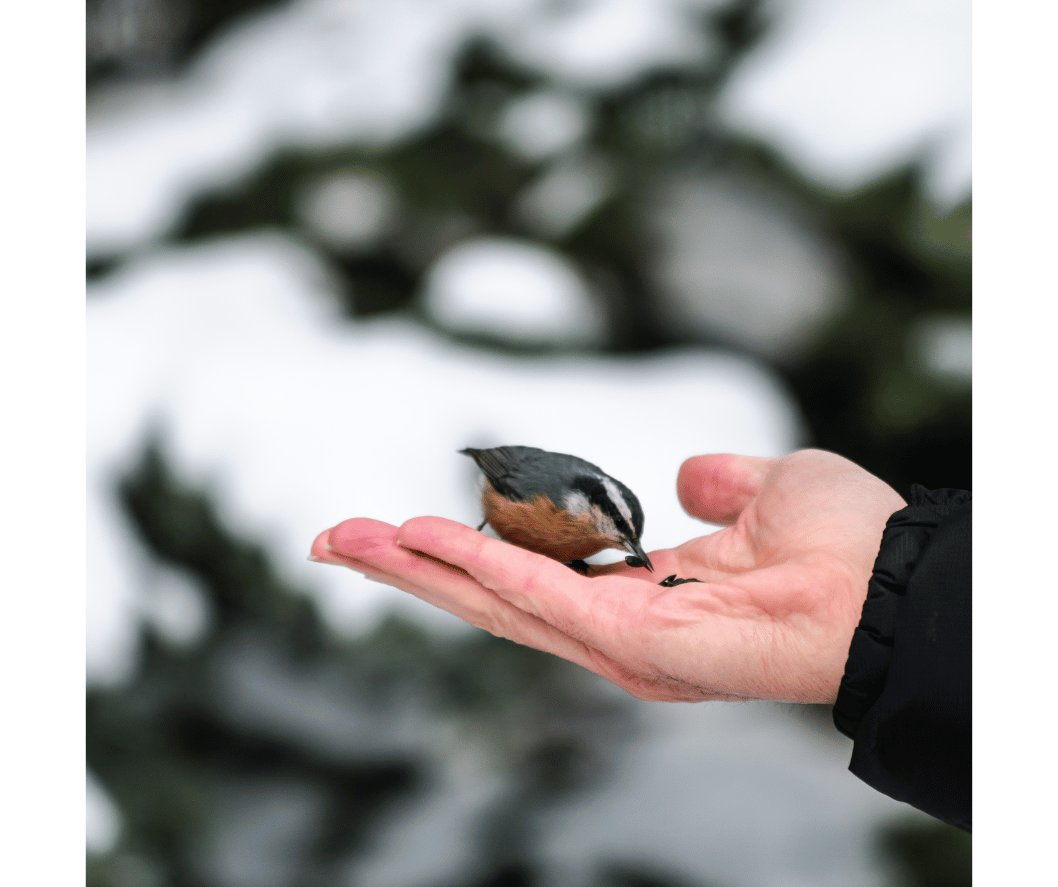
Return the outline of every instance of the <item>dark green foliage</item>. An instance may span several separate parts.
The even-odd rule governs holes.
[[[835,316],[807,353],[776,364],[803,412],[810,436],[804,443],[836,451],[864,465],[906,494],[911,485],[970,487],[970,388],[941,382],[917,364],[908,340],[918,319],[940,312],[970,317],[970,204],[939,220],[926,203],[921,172],[909,167],[854,195],[834,195],[806,182],[769,148],[740,139],[717,127],[710,104],[749,34],[757,34],[758,4],[735,4],[725,19],[726,48],[708,68],[658,70],[615,90],[579,93],[594,121],[585,152],[604,159],[614,172],[610,194],[573,228],[553,238],[532,230],[516,210],[516,196],[550,166],[548,160],[530,161],[509,152],[494,135],[500,112],[514,99],[551,85],[542,75],[520,69],[486,43],[472,42],[458,61],[449,98],[432,126],[389,148],[286,152],[270,160],[255,176],[226,191],[200,195],[189,208],[176,237],[193,239],[264,226],[295,229],[329,259],[343,287],[350,315],[362,318],[390,312],[417,312],[417,298],[429,265],[455,242],[475,234],[546,240],[581,270],[604,303],[612,331],[604,350],[627,353],[691,344],[740,348],[717,333],[692,334],[661,324],[650,274],[657,252],[646,218],[652,194],[674,175],[730,174],[753,179],[797,208],[844,259],[849,279],[845,310]],[[399,221],[379,243],[364,251],[343,252],[323,241],[297,217],[298,196],[329,175],[342,171],[366,172],[389,184],[399,201]],[[552,351],[545,343],[521,346],[490,336],[437,330],[472,346],[536,353]]]
[[[413,750],[387,735],[395,713],[411,710],[422,723],[450,720],[509,776],[510,789],[487,814],[479,839],[481,876],[513,866],[531,870],[531,825],[550,802],[592,784],[605,773],[614,748],[632,733],[627,706],[602,695],[582,671],[561,660],[475,631],[460,639],[441,640],[393,617],[362,641],[340,641],[326,630],[309,598],[278,580],[265,553],[224,528],[205,492],[185,487],[169,471],[156,441],[121,485],[122,501],[144,543],[163,562],[186,571],[202,590],[212,616],[207,630],[191,645],[174,645],[148,625],[144,628],[138,666],[131,680],[119,686],[88,689],[86,761],[120,807],[125,827],[119,846],[107,857],[89,859],[89,885],[154,883],[183,886],[218,884],[214,845],[237,823],[226,810],[232,796],[261,786],[309,794],[314,800],[313,827],[296,838],[299,884],[327,884],[365,849],[392,804],[426,790],[438,761],[427,745]],[[334,722],[375,724],[367,743],[353,736],[337,746],[311,717],[298,726],[299,698],[325,699]],[[287,689],[288,710],[275,710],[254,697],[259,683]]]
[[[600,874],[591,887],[711,887],[715,882],[707,884],[700,881],[691,881],[678,874],[659,870],[657,866],[650,866],[633,863],[611,863],[602,867]]]
[[[969,834],[940,822],[929,825],[895,826],[886,830],[879,838],[878,847],[880,854],[893,872],[895,887],[969,887],[972,883],[972,840]]]
[[[841,453],[882,476],[906,496],[911,486],[971,488],[971,403],[969,387],[952,387],[926,373],[909,353],[908,338],[916,319],[942,312],[971,316],[970,204],[944,219],[935,219],[925,202],[919,175],[908,169],[853,197],[829,200],[829,213],[838,241],[854,263],[856,278],[851,304],[802,363],[782,369],[804,411],[815,445]]]
[[[925,201],[921,171],[911,166],[853,195],[834,195],[806,181],[771,148],[734,136],[720,125],[712,110],[719,87],[767,27],[763,2],[742,0],[704,17],[699,25],[719,49],[706,66],[655,70],[614,89],[576,91],[592,122],[581,151],[613,171],[606,197],[566,231],[537,231],[518,210],[518,195],[550,169],[552,160],[525,160],[496,137],[496,121],[513,100],[557,85],[478,40],[467,45],[455,65],[450,93],[430,125],[391,146],[279,151],[242,182],[193,196],[171,238],[184,243],[252,229],[281,229],[304,239],[330,263],[352,319],[402,312],[429,325],[418,304],[426,273],[439,255],[467,236],[500,235],[545,242],[576,266],[600,299],[611,323],[607,353],[641,353],[679,346],[740,348],[717,331],[692,334],[661,321],[652,273],[658,249],[647,218],[658,187],[681,177],[722,174],[757,183],[796,209],[844,260],[849,277],[845,303],[807,352],[774,364],[804,416],[809,444],[839,452],[883,477],[905,495],[911,485],[970,487],[970,390],[930,376],[914,359],[908,340],[917,322],[934,313],[971,315],[971,204],[936,219]],[[452,723],[503,772],[508,786],[472,837],[478,866],[457,887],[527,887],[542,881],[533,853],[535,829],[548,805],[601,779],[632,728],[629,712],[574,666],[480,632],[445,641],[393,617],[364,639],[342,641],[327,630],[309,597],[278,578],[265,550],[222,525],[208,490],[188,489],[168,468],[159,442],[152,442],[119,487],[124,510],[152,557],[193,577],[210,615],[203,635],[190,644],[176,644],[146,623],[136,673],[123,685],[88,689],[87,762],[119,806],[126,827],[113,853],[88,860],[89,887],[219,887],[214,846],[233,822],[230,801],[256,786],[312,797],[312,824],[298,833],[290,852],[296,885],[336,884],[379,833],[390,812],[427,794],[440,765],[436,748],[401,745],[389,734],[398,713],[411,709],[424,723]],[[89,2],[88,84],[177,68],[244,11],[278,7],[276,0],[233,0],[223,3],[163,0],[133,4],[140,16],[169,14],[168,27],[122,55],[92,50],[93,18],[121,4]],[[342,249],[324,241],[298,214],[303,195],[328,176],[345,171],[368,173],[387,184],[398,202],[395,223],[366,248]],[[953,829],[891,831],[880,845],[905,885],[937,887],[969,883],[970,838]],[[288,688],[291,699],[324,697],[338,723],[363,722],[375,740],[327,741],[311,720],[298,724],[295,705],[271,711],[231,676],[241,667],[252,681]],[[599,868],[597,887],[676,887],[688,880],[617,861]],[[561,350],[544,343],[517,346],[501,338],[434,329],[473,347],[538,353]],[[99,279],[121,266],[124,255],[92,257],[87,276]],[[829,730],[828,712],[815,713],[812,725]]]
[[[86,82],[90,88],[136,76],[174,73],[186,64],[220,31],[247,14],[281,6],[288,0],[86,0]]]
[[[304,849],[306,871],[324,872],[362,845],[386,804],[420,787],[424,778],[424,763],[399,752],[380,760],[377,754],[331,753],[319,750],[307,729],[304,737],[279,736],[230,716],[232,703],[223,686],[234,656],[247,647],[270,652],[301,678],[320,670],[339,648],[324,630],[312,605],[304,596],[278,582],[262,549],[242,542],[221,526],[205,495],[182,487],[167,471],[156,444],[121,486],[123,501],[143,540],[162,561],[187,570],[205,592],[212,618],[207,634],[190,648],[174,647],[148,628],[143,635],[138,669],[129,684],[89,690],[87,702],[87,762],[119,804],[126,827],[121,845],[109,860],[92,860],[90,884],[122,883],[122,871],[130,866],[165,873],[160,883],[178,885],[212,884],[202,852],[211,839],[219,790],[232,779],[311,786],[319,796],[318,831]],[[349,680],[348,696],[355,701],[355,681]]]

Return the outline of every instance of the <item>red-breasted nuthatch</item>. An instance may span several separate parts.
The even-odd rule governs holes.
[[[626,560],[631,566],[643,566],[652,571],[653,567],[639,540],[643,531],[644,515],[639,501],[629,488],[594,465],[577,457],[524,446],[505,446],[489,449],[467,448],[459,451],[473,458],[487,479],[483,492],[484,519],[478,530],[488,524],[507,542],[568,564],[580,572],[588,572],[583,559],[608,548],[619,548],[632,553]]]

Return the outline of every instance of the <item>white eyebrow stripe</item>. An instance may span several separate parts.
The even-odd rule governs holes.
[[[633,524],[631,511],[623,495],[612,479],[607,476],[602,476],[601,480],[608,497],[631,528]]]

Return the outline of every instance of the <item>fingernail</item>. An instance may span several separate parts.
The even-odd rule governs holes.
[[[344,565],[339,561],[326,557],[322,557],[310,554],[307,559],[311,562],[319,563],[329,565]]]

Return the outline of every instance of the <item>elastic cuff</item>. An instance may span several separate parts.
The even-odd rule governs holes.
[[[884,689],[892,655],[894,631],[910,577],[940,520],[970,500],[971,494],[965,491],[944,489],[930,491],[916,484],[912,489],[911,504],[890,516],[883,534],[859,624],[853,636],[844,674],[833,711],[834,722],[838,730],[853,739],[859,723]]]

